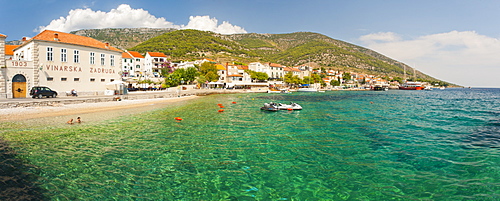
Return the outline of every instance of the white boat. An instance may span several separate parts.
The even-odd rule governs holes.
[[[277,104],[276,104],[272,102],[270,103],[264,103],[264,106],[260,108],[261,110],[272,111],[277,111],[279,110]]]
[[[298,87],[297,92],[317,92],[318,90],[314,88],[299,88]]]
[[[284,110],[302,110],[302,106],[296,103],[290,102],[290,104],[286,104],[270,102],[271,103],[264,103],[264,105],[265,106],[261,107],[261,110],[273,111]]]
[[[286,104],[278,103],[277,105],[279,110],[302,110],[302,106],[299,105],[299,104],[292,102],[289,103],[291,104]]]
[[[278,90],[274,89],[270,89],[269,88],[268,93],[286,93],[284,94],[292,93],[288,90],[290,89],[282,89]]]

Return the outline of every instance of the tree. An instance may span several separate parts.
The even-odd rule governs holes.
[[[200,73],[199,73],[195,67],[190,67],[186,69],[184,73],[185,73],[183,77],[186,82],[188,83],[192,83]]]
[[[313,78],[308,76],[304,76],[304,77],[301,83],[304,84],[312,84],[313,82]]]
[[[323,81],[320,75],[316,74],[314,74],[312,75],[313,83],[322,83]]]
[[[217,73],[217,69],[215,64],[208,62],[204,62],[204,64],[203,62],[199,68],[200,73],[204,75],[208,73],[209,72]]]
[[[199,87],[203,86],[201,85],[207,82],[207,80],[205,76],[201,75],[200,75],[197,80],[198,84],[198,88]]]
[[[216,72],[214,73],[213,71],[209,71],[206,75],[205,73],[205,76],[207,80],[207,81],[214,82],[219,80],[219,76]]]
[[[285,80],[284,81],[289,84],[292,85],[298,85],[302,83],[304,81],[298,77],[300,76],[295,75],[294,76],[292,72],[287,72],[289,73],[285,74],[285,78],[284,78]]]
[[[217,73],[217,69],[215,64],[208,62],[203,62],[199,68],[200,72],[200,75],[204,76],[207,80],[208,81],[216,81],[219,79],[219,75]]]
[[[330,83],[331,86],[340,86],[340,81],[336,80],[331,80]]]
[[[342,79],[345,81],[351,80],[351,74],[349,73],[343,73]]]
[[[254,80],[264,81],[268,80],[269,77],[267,73],[253,71],[251,70],[245,70],[246,73],[250,75],[251,79]]]

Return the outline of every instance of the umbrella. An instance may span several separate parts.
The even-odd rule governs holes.
[[[118,80],[114,80],[116,81],[113,81],[109,83],[105,84],[108,85],[112,85],[125,84],[125,82]]]
[[[118,85],[122,86],[120,85],[125,84],[126,84],[126,83],[120,80],[116,80],[108,83],[105,84],[108,85],[114,85],[115,87],[114,86],[115,90],[115,94],[117,93],[116,90],[118,90],[117,84]],[[120,94],[122,93],[120,92],[119,92]]]

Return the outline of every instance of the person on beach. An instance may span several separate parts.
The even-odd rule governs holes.
[[[77,97],[78,95],[77,96],[77,91],[74,89],[71,90],[71,95]]]
[[[77,118],[76,122],[79,123],[81,123],[82,122],[80,117],[77,117]]]
[[[66,123],[69,124],[73,124],[73,119],[71,119]]]

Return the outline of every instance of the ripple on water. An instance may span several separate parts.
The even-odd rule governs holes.
[[[211,96],[163,109],[108,120],[101,123],[91,123],[68,127],[26,128],[11,126],[2,135],[11,142],[13,147],[26,162],[39,167],[38,180],[45,196],[55,200],[93,199],[98,200],[148,199],[159,200],[355,200],[422,200],[496,200],[499,189],[496,179],[500,172],[498,156],[498,102],[490,92],[488,97],[480,98],[482,91],[444,91],[425,92],[390,91],[386,93],[366,92],[333,92],[305,94],[298,93],[289,95],[237,94]],[[263,102],[298,102],[306,109],[299,111],[260,112],[259,108]],[[225,112],[219,112],[218,102],[224,106]],[[481,100],[493,105],[485,108]],[[181,117],[183,121],[176,121],[174,117]]]

